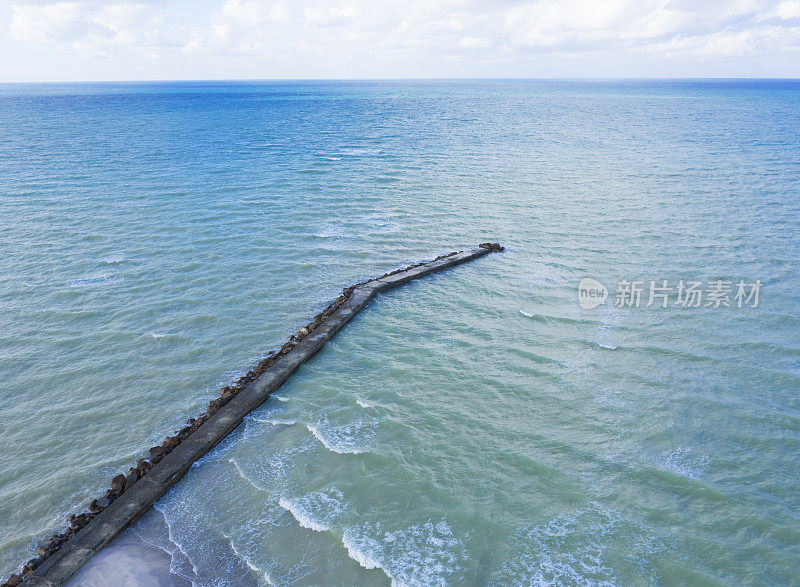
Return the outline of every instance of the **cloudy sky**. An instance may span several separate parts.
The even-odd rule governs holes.
[[[43,0],[0,0],[0,81],[115,80],[287,78],[550,77],[800,77],[800,0],[494,0],[160,0],[85,0],[62,2]]]

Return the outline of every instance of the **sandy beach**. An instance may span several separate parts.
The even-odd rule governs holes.
[[[88,561],[65,585],[72,587],[143,587],[189,587],[192,583],[184,577],[172,573],[170,568],[171,556],[163,550],[149,545],[137,537],[135,533],[128,531]]]

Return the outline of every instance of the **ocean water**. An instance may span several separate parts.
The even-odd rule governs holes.
[[[800,81],[652,81],[630,82],[429,81],[28,85],[0,85],[0,551],[0,575],[19,569],[37,538],[57,530],[148,448],[200,412],[215,393],[288,337],[351,282],[487,240],[500,241],[506,250],[380,296],[128,531],[171,554],[173,572],[200,584],[788,584],[800,582],[800,279]],[[649,281],[761,282],[759,305],[685,307],[647,303]],[[589,310],[578,305],[578,281],[594,277],[611,290],[605,303]],[[641,307],[615,305],[624,280],[644,282]]]

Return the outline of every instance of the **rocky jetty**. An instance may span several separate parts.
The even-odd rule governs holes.
[[[271,352],[254,367],[233,383],[220,389],[218,397],[210,401],[205,412],[187,420],[186,425],[172,435],[166,437],[162,443],[149,449],[146,456],[137,460],[127,471],[113,476],[109,489],[89,503],[88,510],[68,517],[68,525],[62,532],[54,534],[40,541],[36,546],[36,556],[25,563],[19,574],[12,574],[1,587],[13,587],[27,580],[47,559],[60,551],[85,527],[125,493],[132,490],[139,480],[145,479],[154,466],[185,442],[215,414],[299,344],[325,324],[350,298],[357,288],[405,273],[412,279],[428,273],[412,271],[425,266],[435,267],[438,262],[459,255],[463,257],[462,250],[437,257],[432,261],[424,262],[390,272],[373,279],[361,282],[342,290],[341,294],[279,348]],[[497,243],[482,243],[466,257],[457,261],[463,262],[490,252],[499,252],[505,249]],[[400,284],[391,282],[388,288]],[[139,512],[132,515],[130,521],[134,519]],[[313,349],[308,356],[312,355],[317,351]],[[445,267],[451,264],[439,264]],[[177,481],[178,477],[168,484]]]

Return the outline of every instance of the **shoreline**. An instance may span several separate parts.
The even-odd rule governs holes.
[[[191,587],[193,584],[191,580],[172,572],[172,556],[162,549],[147,543],[131,531],[124,533],[90,559],[69,579],[64,583],[65,587],[100,587],[111,585],[122,587],[136,587],[140,585],[160,585],[178,587]]]

